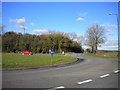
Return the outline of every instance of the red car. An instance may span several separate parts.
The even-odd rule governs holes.
[[[26,50],[25,50],[20,53],[23,55],[32,55],[33,53]]]

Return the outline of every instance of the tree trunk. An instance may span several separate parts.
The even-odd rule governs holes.
[[[97,51],[97,44],[95,48],[95,54]]]
[[[92,53],[94,53],[94,47],[92,45]]]

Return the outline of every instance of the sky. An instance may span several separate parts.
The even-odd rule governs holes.
[[[20,32],[20,33],[24,33],[23,27],[24,29],[25,27],[25,33],[34,34],[44,34],[48,32],[49,31],[66,32],[66,33],[70,32],[74,32],[75,33],[79,36],[85,36],[87,30],[90,26],[94,24],[103,26],[105,30],[105,35],[107,39],[106,43],[102,44],[101,47],[97,48],[100,50],[117,50],[118,48],[118,38],[117,19],[117,15],[113,15],[116,14],[118,14],[118,3],[116,2],[2,2],[2,24],[6,26],[6,27],[4,30],[4,32],[13,31],[17,33]],[[83,44],[83,48],[89,48],[84,45]],[[112,15],[108,15],[108,13],[112,13],[114,14]]]

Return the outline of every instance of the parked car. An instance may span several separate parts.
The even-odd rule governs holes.
[[[32,55],[33,53],[27,50],[25,50],[20,53],[23,55]]]

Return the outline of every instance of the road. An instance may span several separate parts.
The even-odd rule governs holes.
[[[64,66],[47,68],[29,69],[23,70],[19,70],[3,71],[3,88],[46,88],[50,89],[65,88],[118,88],[118,73],[119,75],[118,66],[118,59],[99,58],[97,57],[85,56],[81,54],[68,54],[65,56],[69,56],[77,58],[78,57],[83,60],[82,62]]]

